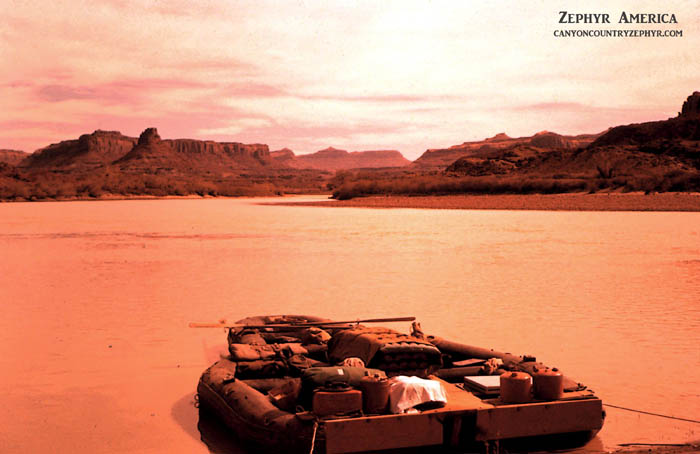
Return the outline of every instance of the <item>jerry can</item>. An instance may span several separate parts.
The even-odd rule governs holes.
[[[535,398],[541,400],[557,400],[561,398],[563,393],[563,375],[555,368],[551,369],[547,368],[540,369],[534,367],[532,376],[533,378],[533,389]]]
[[[500,375],[500,398],[505,403],[520,403],[529,402],[531,399],[531,376],[524,372],[507,372]]]
[[[376,376],[364,376],[360,382],[360,387],[362,391],[363,401],[363,409],[365,414],[384,414],[388,412],[390,382],[387,378]]]

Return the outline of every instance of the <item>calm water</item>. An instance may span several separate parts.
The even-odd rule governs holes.
[[[426,331],[468,343],[533,355],[591,386],[608,403],[700,420],[700,213],[564,212],[340,209],[257,205],[261,200],[180,200],[0,204],[0,380],[4,410],[0,415],[0,452],[160,452],[209,453],[201,438],[193,396],[199,374],[225,350],[224,331],[187,329],[189,321],[233,320],[260,313],[309,313],[337,319],[415,315]],[[606,426],[592,446],[607,450],[622,442],[673,443],[700,439],[700,425],[608,409]]]

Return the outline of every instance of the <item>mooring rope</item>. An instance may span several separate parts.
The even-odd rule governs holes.
[[[311,448],[309,452],[309,454],[313,454],[314,449],[315,445],[315,441],[318,427],[318,421],[314,421],[313,433],[311,443]]]
[[[694,423],[700,424],[700,420],[696,420],[666,415],[655,413],[634,409],[615,405],[604,403],[602,405],[609,407],[648,415],[666,418],[676,420]]]

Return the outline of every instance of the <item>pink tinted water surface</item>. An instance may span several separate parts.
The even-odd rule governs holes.
[[[308,313],[336,319],[415,315],[426,332],[471,344],[533,355],[592,387],[608,403],[700,420],[700,213],[573,212],[343,209],[260,205],[261,199],[210,199],[0,204],[0,374],[5,411],[0,414],[0,452],[209,452],[202,440],[193,398],[199,374],[225,351],[224,331],[187,329],[188,321],[235,320],[250,315],[269,313]],[[608,450],[623,442],[675,443],[699,439],[698,425],[608,409],[608,419],[595,445]]]

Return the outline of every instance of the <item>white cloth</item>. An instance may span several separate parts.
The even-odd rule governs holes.
[[[430,402],[435,402],[446,403],[447,399],[445,389],[439,381],[433,380],[423,379],[413,376],[398,376],[391,379],[392,383],[389,391],[390,411],[395,414],[406,413],[414,407],[418,405]]]

